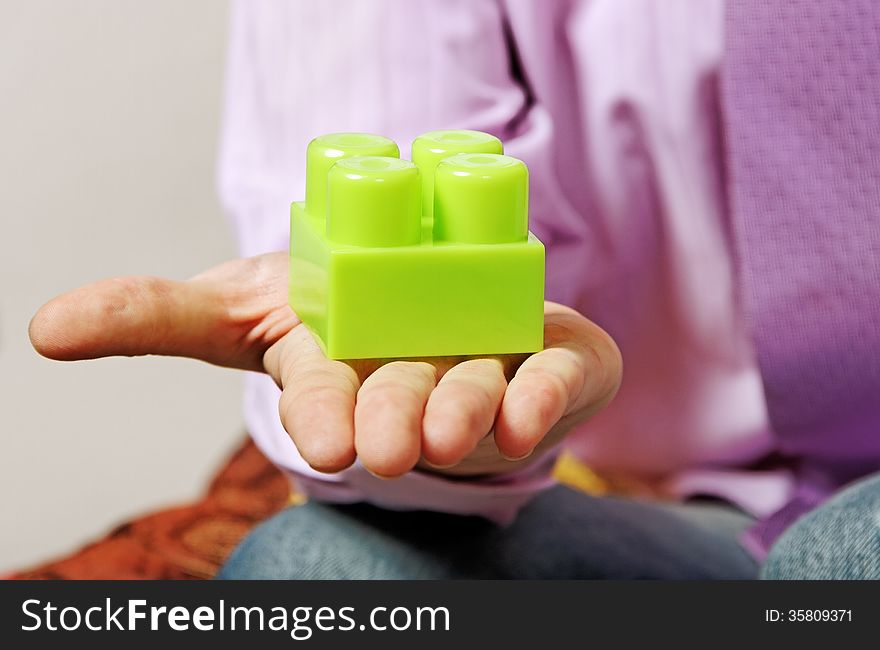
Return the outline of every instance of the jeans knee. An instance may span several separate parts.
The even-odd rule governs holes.
[[[216,577],[220,579],[277,579],[300,580],[345,579],[411,579],[448,577],[446,571],[432,556],[413,545],[404,543],[364,513],[373,512],[366,507],[350,506],[337,507],[311,502],[304,505],[288,508],[257,527],[238,545]]]
[[[779,580],[818,579],[880,579],[880,476],[875,476],[852,486],[834,497],[825,504],[800,519],[785,532],[771,549],[761,571],[761,578]]]
[[[267,579],[311,579],[314,566],[305,561],[299,546],[306,542],[299,537],[308,533],[296,531],[305,529],[310,515],[297,507],[284,510],[255,527],[238,545],[229,556],[217,575],[218,579],[232,580]]]

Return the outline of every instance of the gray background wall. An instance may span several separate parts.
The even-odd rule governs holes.
[[[242,436],[239,400],[240,374],[191,361],[150,358],[60,364],[39,358],[29,346],[25,329],[33,312],[51,296],[78,285],[107,276],[142,273],[184,278],[234,255],[230,234],[215,199],[214,178],[227,15],[226,3],[215,0],[68,0],[0,0],[0,417],[0,572],[39,561],[92,539],[126,517],[196,496],[212,471]]]

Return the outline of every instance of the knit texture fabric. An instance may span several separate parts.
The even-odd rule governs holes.
[[[797,462],[811,496],[802,495],[752,531],[765,548],[796,516],[815,504],[834,487],[880,469],[880,174],[880,4],[867,0],[825,2],[800,0],[791,2],[729,2],[726,19],[726,50],[722,75],[722,96],[727,152],[728,196],[746,309],[766,390],[771,422],[779,441],[779,451]]]

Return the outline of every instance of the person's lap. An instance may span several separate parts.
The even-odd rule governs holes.
[[[260,525],[239,545],[217,577],[227,579],[396,579],[483,578],[557,579],[575,578],[735,579],[757,577],[758,565],[738,542],[739,535],[753,520],[736,509],[718,502],[658,503],[611,497],[592,497],[561,486],[537,496],[510,526],[499,526],[483,519],[429,512],[394,512],[367,505],[329,505],[312,502],[287,509]]]

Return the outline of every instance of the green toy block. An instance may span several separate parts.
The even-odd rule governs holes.
[[[544,247],[528,230],[528,170],[523,162],[503,154],[500,140],[477,131],[434,131],[421,136],[412,143],[413,163],[399,158],[398,145],[385,137],[360,133],[344,133],[319,136],[308,145],[306,200],[291,205],[290,305],[331,359],[394,358],[525,353],[541,350],[543,339]]]

